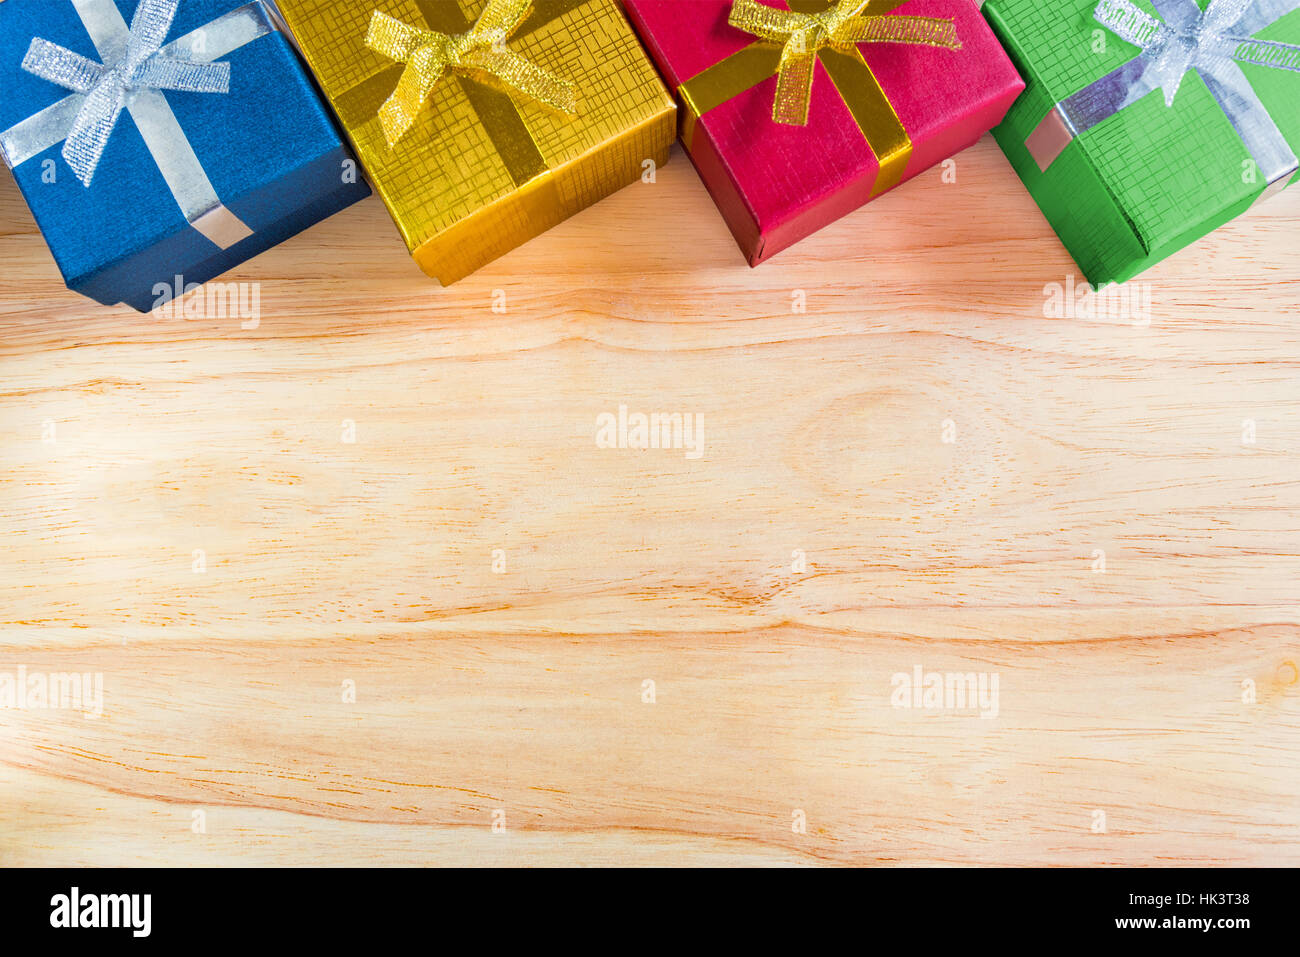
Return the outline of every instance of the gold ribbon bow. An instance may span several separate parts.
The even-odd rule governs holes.
[[[895,43],[933,46],[956,50],[961,48],[955,25],[951,19],[899,15],[861,16],[871,0],[839,0],[827,9],[813,14],[770,7],[756,0],[735,0],[729,18],[730,25],[765,40],[783,44],[778,70],[778,81],[772,116],[776,123],[802,126],[807,124],[816,59],[824,46],[851,54],[860,43]]]
[[[397,86],[379,111],[380,122],[390,149],[414,124],[426,100],[444,74],[454,70],[480,72],[541,103],[568,115],[576,114],[576,93],[572,85],[504,46],[505,41],[521,24],[532,5],[532,0],[490,0],[476,23],[467,32],[453,35],[417,28],[378,11],[373,12],[365,42],[370,49],[406,65]]]

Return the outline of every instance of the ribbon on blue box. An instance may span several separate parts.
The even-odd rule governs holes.
[[[1166,106],[1171,108],[1186,75],[1195,69],[1245,145],[1268,186],[1285,185],[1300,166],[1300,162],[1239,65],[1243,63],[1300,73],[1300,46],[1255,38],[1256,34],[1300,7],[1300,0],[1213,0],[1203,11],[1195,0],[1151,0],[1161,19],[1154,18],[1128,0],[1100,0],[1093,18],[1119,37],[1142,50],[1138,56],[1056,105],[1025,142],[1041,170],[1045,171],[1075,138],[1155,91],[1162,89]]]
[[[91,187],[106,145],[126,109],[188,223],[223,250],[254,234],[251,229],[223,205],[162,91],[166,90],[224,95],[229,92],[230,64],[215,61],[280,27],[262,0],[249,3],[169,43],[164,43],[181,0],[140,0],[129,28],[113,0],[70,0],[103,61],[97,63],[44,38],[34,37],[22,64],[24,70],[74,92],[0,134],[0,156],[14,169],[63,141],[62,156],[86,188]]]

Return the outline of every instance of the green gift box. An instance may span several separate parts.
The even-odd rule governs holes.
[[[1300,0],[1009,0],[987,0],[982,9],[1026,80],[1026,90],[993,134],[1069,252],[1093,286],[1126,281],[1300,178],[1300,45]]]

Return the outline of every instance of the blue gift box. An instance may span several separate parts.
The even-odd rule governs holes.
[[[70,288],[105,304],[124,303],[146,313],[181,287],[206,281],[370,194],[339,132],[269,4],[244,0],[3,0],[0,13],[0,148]],[[131,78],[110,89],[109,72],[94,64],[118,68],[112,73]],[[117,115],[105,142],[95,122]],[[139,41],[153,30],[153,48]],[[148,7],[137,23],[138,6]]]

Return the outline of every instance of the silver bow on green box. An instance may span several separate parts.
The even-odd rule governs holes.
[[[1256,34],[1300,7],[1300,0],[1213,0],[1203,12],[1195,0],[1151,0],[1161,19],[1149,15],[1128,0],[1100,0],[1093,18],[1120,38],[1140,48],[1141,54],[1058,104],[1026,140],[1027,149],[1045,172],[1074,138],[1159,89],[1170,108],[1187,74],[1195,69],[1231,123],[1269,186],[1285,185],[1300,167],[1300,162],[1241,69],[1241,63],[1300,73],[1300,46],[1256,39]],[[1300,97],[1299,77],[1295,96]]]
[[[74,92],[70,95],[0,134],[0,154],[13,169],[63,141],[62,156],[81,182],[89,188],[124,109],[128,112],[187,221],[223,250],[253,234],[252,230],[221,202],[162,90],[224,95],[230,89],[230,64],[213,61],[279,28],[261,0],[247,4],[182,37],[164,45],[181,0],[140,0],[129,29],[113,0],[70,0],[103,61],[97,63],[46,39],[34,37],[21,66],[24,70]]]

